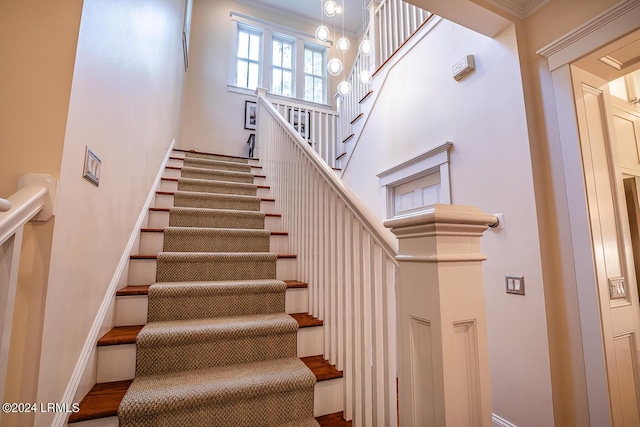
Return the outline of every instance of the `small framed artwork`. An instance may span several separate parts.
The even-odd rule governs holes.
[[[257,103],[254,101],[245,101],[245,114],[244,129],[256,130],[257,124]]]
[[[299,132],[302,137],[306,140],[310,139],[310,112],[305,110],[301,110],[289,108],[288,111],[288,119],[289,123],[293,126],[295,130]]]

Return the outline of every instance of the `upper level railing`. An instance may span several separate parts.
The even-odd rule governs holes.
[[[291,102],[278,97],[278,99],[270,98],[271,103],[278,111],[294,128],[313,150],[317,152],[324,161],[331,167],[336,167],[336,159],[341,153],[341,144],[339,139],[338,126],[339,116],[338,112],[329,108],[323,108],[306,104]]]
[[[18,183],[19,190],[7,199],[0,199],[0,363],[0,398],[4,393],[7,374],[7,369],[18,274],[21,247],[24,225],[32,219],[43,221],[49,220],[54,214],[54,204],[57,180],[50,175],[26,174],[21,177]]]
[[[371,83],[362,83],[361,78],[364,71],[375,75],[380,68],[417,32],[432,15],[430,12],[400,0],[384,0],[379,3],[375,1],[371,2],[368,9],[368,26],[363,34],[373,42],[374,50],[370,55],[364,56],[358,53],[347,79],[352,86],[352,91],[349,95],[342,97],[339,104],[340,118],[340,132],[344,142],[354,135],[353,126],[361,117],[362,111],[361,104],[371,89]]]
[[[397,263],[395,259],[397,243],[389,232],[311,147],[305,137],[286,120],[265,96],[264,91],[259,91],[257,142],[261,164],[277,201],[288,231],[292,251],[297,254],[299,277],[309,284],[309,313],[324,321],[324,357],[344,372],[344,397],[345,419],[354,421],[354,426],[397,426],[395,284]]]

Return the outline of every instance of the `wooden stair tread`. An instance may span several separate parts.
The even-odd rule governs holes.
[[[140,331],[144,325],[137,325],[133,326],[124,326],[114,327],[99,339],[96,346],[104,346],[126,344],[131,344],[135,343],[136,338]]]
[[[202,154],[219,156],[223,157],[241,159],[250,160],[254,160],[259,161],[259,159],[246,157],[221,154],[205,152],[201,151],[191,150],[178,149],[174,148],[173,151],[188,153]]]
[[[351,134],[342,141],[343,143],[347,143],[349,141],[356,136],[355,135],[353,132],[352,134]]]
[[[170,208],[159,208],[153,207],[148,209],[151,211],[158,212],[170,212]],[[276,213],[265,213],[265,217],[280,217],[283,215]]]
[[[115,382],[101,383],[94,385],[87,395],[82,399],[78,412],[70,414],[68,422],[73,423],[108,417],[117,416],[117,410],[122,400],[133,380],[124,380]],[[322,427],[351,427],[351,422],[344,421],[343,412],[325,415],[315,418]],[[314,356],[321,358],[323,356]]]
[[[350,122],[352,125],[356,122],[365,115],[363,114],[365,113],[361,113],[359,114]]]
[[[148,295],[150,285],[134,285],[130,286],[127,286],[118,290],[116,293],[116,296],[133,296]]]
[[[130,255],[130,260],[156,260],[158,255],[159,254],[138,254],[134,255]],[[277,258],[280,259],[293,259],[297,258],[297,254],[277,254]],[[215,252],[210,252],[213,253]]]
[[[322,381],[334,379],[343,377],[343,372],[336,369],[334,365],[331,365],[328,361],[324,359],[322,355],[314,356],[304,357],[300,358],[315,375],[318,381]]]
[[[343,412],[339,412],[337,413],[329,414],[322,416],[316,417],[316,421],[320,424],[321,427],[351,427],[353,422],[344,420]]]
[[[323,326],[323,321],[319,320],[308,313],[292,313],[288,314],[298,322],[299,328],[303,328],[319,326]]]
[[[117,416],[117,410],[121,401],[132,382],[132,380],[121,381],[96,384],[82,400],[80,403],[78,412],[70,414],[68,422],[71,423],[114,416]]]
[[[370,90],[368,93],[363,96],[359,102],[361,104],[368,98],[373,94],[373,90]]]
[[[135,286],[127,286],[117,291],[116,294],[118,296],[127,296],[148,295],[148,292],[150,285],[137,285]],[[287,286],[287,289],[304,288],[308,287],[307,283],[296,280],[284,280]]]

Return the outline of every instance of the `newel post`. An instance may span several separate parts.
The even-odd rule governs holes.
[[[384,223],[399,239],[397,290],[398,296],[397,307],[399,353],[399,385],[400,425],[404,427],[444,426],[453,427],[490,427],[492,423],[488,351],[482,270],[481,263],[486,259],[480,252],[480,238],[489,225],[496,222],[496,218],[472,207],[448,205],[435,205],[431,210],[414,216],[392,219]]]

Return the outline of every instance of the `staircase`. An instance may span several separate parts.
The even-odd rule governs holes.
[[[309,315],[306,284],[296,280],[296,255],[288,253],[288,233],[282,230],[281,219],[257,160],[174,150],[149,215],[148,226],[140,232],[139,254],[131,256],[128,286],[118,291],[116,297],[116,326],[98,341],[97,384],[81,402],[79,412],[70,416],[69,423],[75,426],[154,426],[161,425],[252,426],[286,426],[351,425],[342,419],[342,374],[323,359],[322,322]]]

